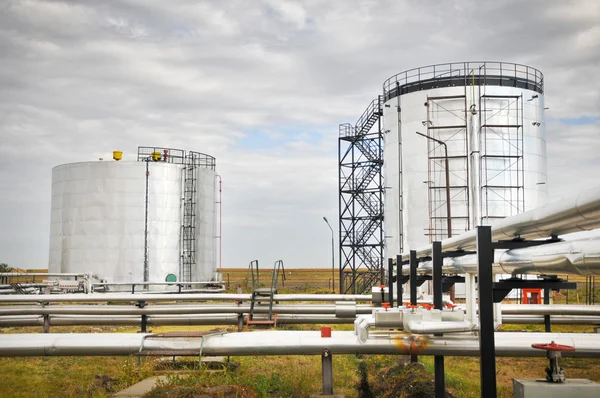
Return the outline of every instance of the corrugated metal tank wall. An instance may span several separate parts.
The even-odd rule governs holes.
[[[448,147],[451,195],[452,231],[454,236],[479,224],[491,224],[496,219],[522,212],[544,204],[547,200],[543,78],[540,72],[522,65],[477,62],[439,65],[437,72],[428,67],[400,73],[384,83],[383,129],[385,133],[384,164],[386,257],[393,257],[400,252],[424,246],[431,241],[445,238],[447,234],[444,151],[442,146],[416,134],[417,131],[445,142]],[[504,73],[494,81],[493,76]],[[473,104],[476,114],[471,112]]]
[[[143,282],[144,274],[146,162],[108,161],[96,161],[59,165],[52,170],[52,197],[49,272],[91,272],[107,282]],[[149,175],[148,186],[148,248],[149,282],[164,282],[167,275],[172,273],[180,277],[183,179],[183,165],[163,162],[148,162]],[[196,264],[192,271],[192,280],[213,280],[216,267],[216,256],[215,171],[197,168],[196,225]]]

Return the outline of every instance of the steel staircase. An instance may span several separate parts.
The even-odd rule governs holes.
[[[251,297],[250,313],[247,319],[247,328],[250,325],[270,325],[277,326],[277,314],[273,312],[274,296],[278,291],[278,283],[281,275],[282,284],[284,287],[285,279],[285,274],[284,265],[282,259],[275,262],[272,274],[271,283],[271,288],[254,288]],[[255,310],[257,305],[263,305],[260,298],[266,298],[268,302],[268,311],[266,317],[256,318]]]
[[[381,96],[371,101],[354,125],[347,123],[339,125],[339,153],[340,233],[340,270],[351,275],[343,275],[340,293],[370,293],[371,284],[377,279],[383,264],[383,178],[382,174],[383,158],[383,135],[380,124],[375,128],[380,121],[383,114],[383,100]],[[366,272],[357,271],[364,267]]]

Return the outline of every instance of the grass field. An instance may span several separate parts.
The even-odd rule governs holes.
[[[230,360],[238,367],[234,370],[209,370],[199,367],[197,359],[176,367],[154,358],[144,358],[139,365],[136,357],[58,357],[0,358],[0,397],[105,397],[142,379],[156,374],[169,374],[169,380],[148,396],[191,397],[202,392],[210,396],[265,397],[304,397],[321,390],[321,365],[319,356],[272,356],[268,357],[237,357]],[[390,376],[397,365],[406,361],[406,357],[375,355],[358,357],[351,355],[334,355],[334,390],[349,397],[359,397],[361,381],[369,385],[375,396],[400,396],[384,392]],[[445,357],[447,389],[457,397],[479,397],[479,358]],[[548,360],[542,358],[497,358],[498,397],[512,397],[512,378],[542,377]],[[285,287],[280,283],[280,292],[331,293],[331,269],[292,269],[286,271]],[[600,359],[564,359],[562,363],[566,370],[567,377],[581,377],[600,382]],[[86,332],[98,333],[117,332],[136,332],[139,328],[129,327],[51,327],[51,333]],[[247,293],[250,289],[245,287],[247,269],[223,269],[224,281],[229,280],[229,291],[235,292],[240,284]],[[407,378],[414,385],[421,380],[421,385],[433,384],[433,357],[419,357],[427,371],[417,377],[411,376]],[[592,326],[554,326],[552,330],[560,332],[593,332]],[[542,331],[543,325],[506,325],[503,330]],[[40,333],[41,327],[0,329],[0,333]],[[153,332],[180,330],[208,330],[214,327],[154,327]],[[318,330],[320,325],[299,326],[289,325],[278,329],[305,330]],[[271,270],[262,270],[259,278],[263,285],[270,286]],[[584,293],[582,280],[577,292],[570,292],[570,303],[575,303]],[[561,293],[554,293],[554,302],[564,302],[566,297]],[[334,325],[333,330],[350,330],[352,325]]]

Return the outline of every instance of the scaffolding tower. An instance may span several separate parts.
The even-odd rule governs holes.
[[[439,241],[446,238],[469,230],[469,199],[468,144],[467,121],[468,116],[466,94],[462,95],[442,96],[428,96],[426,104],[427,118],[424,123],[427,127],[427,136],[446,143],[448,158],[446,162],[446,154],[442,145],[434,140],[428,140],[428,179],[429,229],[428,233],[430,242]],[[450,218],[452,231],[448,231],[448,218]],[[450,201],[451,215],[447,211],[447,205]],[[446,163],[448,167],[448,173],[446,173]],[[445,175],[449,175],[448,182]],[[448,199],[448,190],[450,194]]]
[[[380,96],[371,102],[354,126],[348,123],[339,125],[338,155],[339,159],[339,193],[340,293],[362,294],[369,292],[373,286],[379,284],[383,276],[383,254],[384,246],[383,223],[383,203],[384,191],[382,171],[383,163],[383,135],[381,129],[382,97]]]
[[[480,105],[479,113],[481,142],[480,170],[481,208],[481,225],[489,225],[494,219],[503,218],[521,213],[525,210],[524,195],[523,120],[523,95],[493,95],[485,94],[485,85],[479,99]]]

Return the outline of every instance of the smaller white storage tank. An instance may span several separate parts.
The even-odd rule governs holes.
[[[165,282],[168,275],[173,274],[181,282],[195,282],[216,280],[216,175],[214,158],[200,153],[163,148],[143,148],[138,149],[138,161],[97,161],[66,164],[55,167],[52,172],[52,197],[49,272],[76,273],[92,273],[99,279],[109,283]],[[130,286],[115,286],[109,290],[129,290]],[[152,289],[164,289],[163,285]]]

